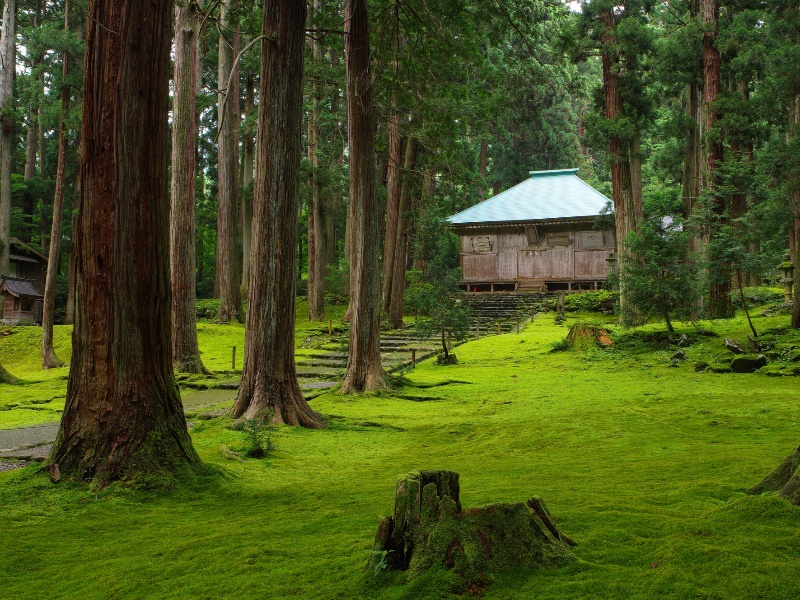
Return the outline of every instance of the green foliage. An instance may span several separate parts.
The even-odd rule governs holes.
[[[671,318],[692,318],[698,308],[699,296],[698,268],[694,258],[688,250],[689,235],[676,217],[667,218],[656,212],[647,216],[642,223],[639,232],[632,234],[627,244],[633,258],[625,263],[621,276],[621,282],[627,296],[630,313],[622,316],[628,322],[635,322],[642,318],[663,317],[670,332],[673,328]]]
[[[615,305],[618,301],[619,293],[611,290],[599,290],[591,292],[583,292],[566,295],[564,302],[566,309],[571,311],[590,312],[602,312],[604,309],[604,305],[612,301]]]
[[[748,307],[760,306],[769,304],[782,303],[784,299],[784,291],[778,288],[760,287],[743,287],[743,291]],[[738,289],[731,292],[731,298],[734,305],[738,308],[743,308],[740,294]]]
[[[244,433],[245,436],[246,446],[244,453],[246,457],[259,459],[264,458],[275,452],[276,446],[273,439],[274,427],[272,420],[275,411],[271,411],[265,419],[242,419],[236,423],[236,429]]]
[[[196,299],[196,316],[198,320],[211,321],[215,321],[218,315],[220,303],[219,299]]]

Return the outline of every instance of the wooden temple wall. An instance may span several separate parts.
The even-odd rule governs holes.
[[[461,260],[464,282],[519,281],[530,280],[545,281],[605,280],[608,273],[607,257],[614,249],[614,234],[611,230],[599,231],[592,230],[590,222],[564,225],[556,224],[529,226],[512,226],[493,228],[457,229],[461,239]]]

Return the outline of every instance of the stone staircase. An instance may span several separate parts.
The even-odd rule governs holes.
[[[510,331],[517,327],[517,323],[530,319],[533,313],[539,311],[546,300],[555,298],[556,295],[542,292],[508,292],[510,293],[476,294],[465,294],[464,301],[471,311],[472,330],[478,335],[485,335],[498,332],[498,324],[500,333]]]

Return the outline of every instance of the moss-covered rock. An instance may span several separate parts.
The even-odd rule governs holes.
[[[731,371],[737,373],[752,373],[767,365],[767,358],[763,355],[741,355],[734,358],[731,362]]]

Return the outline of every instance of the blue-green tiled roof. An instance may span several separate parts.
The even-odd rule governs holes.
[[[455,225],[544,220],[566,218],[589,217],[599,215],[610,200],[605,196],[581,180],[576,174],[578,169],[557,170],[532,172],[527,180],[462,212],[448,218],[449,222]]]

